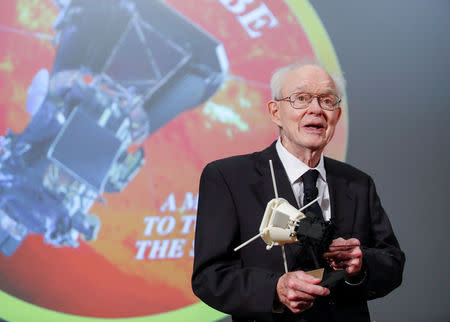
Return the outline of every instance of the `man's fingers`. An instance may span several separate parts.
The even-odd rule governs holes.
[[[313,281],[313,284],[309,281],[300,279],[292,278],[287,283],[288,288],[296,292],[300,299],[302,295],[303,294],[307,294],[311,296],[325,296],[329,294],[329,290],[328,289],[318,285],[314,285],[320,282],[320,280],[315,278],[309,279]]]
[[[287,299],[290,301],[310,301],[308,302],[314,301],[316,297],[304,292],[292,290],[290,291],[289,291],[287,295]]]
[[[355,238],[351,238],[347,240],[340,237],[338,238],[333,240],[331,244],[330,245],[330,251],[332,251],[340,248],[343,249],[349,249],[356,246],[360,246],[361,244],[359,240]],[[347,246],[349,247],[344,247]]]
[[[330,266],[337,269],[346,269],[351,266],[357,265],[358,264],[358,260],[357,260],[351,259],[353,260],[338,261],[334,261],[330,262]]]
[[[358,259],[351,259],[351,260],[339,262],[333,262],[335,261],[330,262],[330,266],[335,270],[346,270],[346,271],[349,275],[353,275],[359,273],[361,269],[362,265],[362,262]]]
[[[346,269],[347,273],[351,275],[353,275],[360,272],[362,267],[362,262],[360,259],[356,258],[348,261],[348,265]]]
[[[360,245],[360,241],[358,239],[354,238],[351,238],[347,240],[346,243],[348,245]]]
[[[330,294],[329,288],[328,290],[327,288],[317,285],[309,284],[305,284],[299,289],[296,290],[313,296],[326,296]]]
[[[336,251],[332,252],[324,253],[324,258],[329,259],[331,259],[335,261],[341,261],[346,260],[352,258],[351,255],[351,253],[346,251]]]
[[[347,265],[345,263],[341,262],[332,262],[330,265],[333,269],[338,270],[342,270],[347,268]]]
[[[331,244],[333,246],[338,245],[342,245],[346,243],[346,240],[341,237],[338,238],[333,240]]]
[[[353,247],[352,249],[348,250],[336,250],[325,253],[323,254],[324,258],[328,259],[332,259],[336,261],[340,261],[347,260],[355,258],[362,257],[362,252],[359,247]]]
[[[320,279],[315,278],[301,271],[287,273],[281,276],[277,284],[277,293],[280,301],[295,313],[301,312],[312,306],[314,301],[317,296],[324,296],[329,295],[330,291],[327,288],[317,285],[320,281]]]
[[[360,241],[355,238],[351,238],[347,240],[342,238],[336,238],[331,244],[329,248],[329,252],[325,253],[323,256],[329,263],[331,267],[335,270],[346,270],[348,274],[355,274],[361,271],[362,263],[362,251],[360,247]]]
[[[298,305],[302,303],[305,308],[311,307],[314,301],[317,296],[325,296],[330,294],[330,290],[324,287],[317,285],[320,281],[320,279],[315,278],[301,271],[289,272],[280,277],[277,284],[277,291],[279,300],[293,311],[303,309],[300,305],[296,307],[294,303]],[[308,302],[308,305],[304,304]]]
[[[358,258],[353,258],[355,259],[351,259],[347,261],[346,260],[346,265],[349,266],[356,266],[360,264],[360,259]]]
[[[296,301],[289,303],[288,308],[294,313],[299,313],[304,311],[312,307],[314,303],[314,302],[301,301],[295,302]]]

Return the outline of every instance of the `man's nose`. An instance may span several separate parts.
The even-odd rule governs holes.
[[[315,96],[317,97],[313,97],[311,102],[309,103],[308,107],[308,111],[312,113],[321,113],[322,111],[322,110],[319,103],[319,97]]]

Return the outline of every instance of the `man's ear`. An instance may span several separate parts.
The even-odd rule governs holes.
[[[338,110],[338,114],[337,121],[339,121],[342,113],[342,110],[340,106],[339,106]]]
[[[274,100],[270,100],[267,104],[269,114],[272,121],[279,127],[281,127],[280,110],[280,106],[279,102]]]

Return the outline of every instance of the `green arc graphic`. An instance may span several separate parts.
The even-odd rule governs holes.
[[[187,307],[165,313],[141,317],[112,319],[85,317],[61,313],[50,310],[31,304],[0,291],[0,317],[12,322],[29,321],[61,322],[59,321],[76,322],[96,321],[139,322],[162,322],[185,321],[206,322],[217,320],[226,316],[226,315],[211,308],[205,304],[200,302]],[[317,58],[329,72],[341,71],[339,63],[334,49],[328,35],[317,14],[311,5],[308,0],[284,0],[288,5],[297,18],[306,33]],[[346,119],[346,124],[348,124],[348,113],[344,113]],[[342,109],[347,110],[345,101]]]

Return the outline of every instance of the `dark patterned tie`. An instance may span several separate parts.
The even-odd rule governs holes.
[[[303,185],[304,196],[303,197],[303,206],[307,204],[317,198],[318,194],[318,190],[316,186],[316,182],[319,174],[318,170],[311,169],[302,175]],[[323,220],[323,214],[321,209],[317,201],[304,210],[305,215],[314,216],[322,220]]]
[[[311,169],[302,175],[304,196],[303,197],[303,207],[318,197],[318,190],[316,186],[316,183],[319,173],[317,170]],[[324,252],[320,244],[314,239],[309,240],[307,237],[303,242],[306,247],[305,247],[308,251],[313,264],[312,268],[317,268],[324,267],[325,263],[321,255],[320,254]],[[303,211],[306,217],[311,219],[314,221],[318,220],[319,223],[324,223],[322,211],[317,201]],[[315,227],[318,228],[317,224],[310,227],[310,228]],[[319,231],[323,230],[319,227]]]

